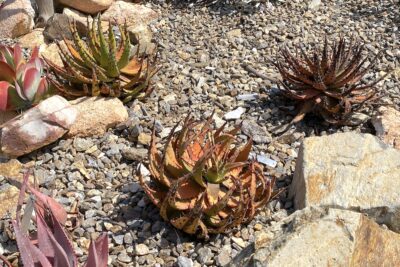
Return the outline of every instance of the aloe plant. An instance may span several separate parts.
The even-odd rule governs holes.
[[[57,65],[50,60],[45,59],[57,78],[52,81],[58,91],[67,98],[75,98],[83,96],[104,96],[121,97],[126,102],[136,98],[144,98],[152,92],[152,88],[150,83],[152,76],[156,73],[157,69],[154,64],[155,58],[151,56],[140,56],[139,52],[131,57],[131,45],[127,30],[127,26],[118,25],[121,37],[119,43],[115,36],[111,22],[109,22],[109,26],[108,33],[104,35],[103,31],[101,18],[99,16],[90,23],[87,21],[89,32],[85,42],[78,34],[75,22],[70,22],[70,30],[74,40],[68,40],[64,37],[64,44],[58,43],[60,50],[60,55],[63,62],[63,68]]]
[[[24,266],[61,267],[78,267],[78,261],[74,251],[73,246],[64,227],[64,225],[67,220],[67,214],[63,207],[51,197],[45,195],[29,184],[28,181],[29,174],[26,172],[20,191],[16,214],[16,218],[12,222],[21,258]],[[84,266],[87,267],[106,267],[108,259],[108,238],[106,234],[103,234],[90,244],[87,261]],[[36,232],[29,235],[28,228],[31,222],[33,210],[35,212],[34,219],[37,228]],[[22,205],[24,201],[26,192],[29,196],[22,217],[21,215]],[[8,266],[12,266],[4,257],[0,257],[0,262],[1,260]]]
[[[0,111],[13,110],[22,110],[28,108],[42,100],[49,92],[49,84],[46,75],[44,75],[44,65],[43,60],[39,58],[39,51],[38,47],[34,48],[28,61],[25,60],[21,47],[18,44],[13,47],[7,46],[0,46]]]

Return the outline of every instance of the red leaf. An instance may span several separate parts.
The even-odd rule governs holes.
[[[52,242],[51,241],[49,236],[49,232],[51,232],[48,228],[48,226],[41,215],[38,214],[36,217],[37,231],[38,242],[38,246],[39,248],[48,259],[53,262],[54,261],[55,253]]]
[[[0,61],[0,80],[5,81],[7,81],[11,83],[14,81],[15,76],[15,72],[12,68],[11,66],[6,63],[2,61]]]
[[[20,64],[24,63],[24,59],[23,54],[21,47],[17,44],[14,46],[14,50],[13,52],[15,68],[16,70]]]
[[[8,92],[10,85],[8,82],[4,81],[0,81],[0,111],[4,111],[7,109],[8,105]]]
[[[51,267],[50,263],[45,256],[36,246],[32,244],[28,237],[23,234],[22,233],[20,229],[19,224],[17,221],[13,220],[12,222],[17,241],[17,243],[24,266],[36,266],[37,263],[40,263],[42,267]]]
[[[107,267],[108,257],[108,238],[107,234],[102,234],[102,235],[98,237],[95,241],[92,241],[89,248],[88,257],[87,261],[84,267]]]
[[[45,207],[49,209],[54,216],[57,221],[61,224],[64,225],[67,219],[67,214],[65,210],[62,205],[60,205],[57,201],[52,198],[47,196],[40,192],[30,185],[28,185],[28,187],[32,194],[34,194],[38,201],[42,202],[43,205],[37,205],[38,207],[38,211],[40,211],[42,215],[43,213],[44,215],[44,209]]]
[[[39,70],[35,68],[30,68],[25,71],[23,86],[24,93],[28,100],[33,100],[37,91],[40,81],[40,79],[41,75]]]
[[[53,217],[54,236],[50,236],[52,242],[55,250],[55,254],[54,267],[77,267],[77,259],[71,242],[68,238],[62,226],[59,221],[55,218],[53,214],[51,214]]]

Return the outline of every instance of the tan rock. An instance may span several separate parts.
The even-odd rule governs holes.
[[[266,234],[261,231],[256,233],[255,242],[258,246],[253,257],[254,266],[282,267],[337,266],[347,267],[364,266],[398,266],[400,259],[400,235],[389,230],[384,229],[377,224],[360,213],[344,210],[329,208],[324,209],[311,207],[298,211],[269,229],[270,233]],[[271,231],[275,237],[271,240]]]
[[[391,107],[380,107],[377,114],[372,118],[372,122],[375,128],[377,136],[386,143],[400,150],[400,111],[397,110]]]
[[[60,51],[58,47],[55,43],[53,43],[49,45],[45,45],[42,50],[41,48],[40,55],[43,57],[49,60],[59,66],[63,66],[63,63],[60,56]]]
[[[2,186],[0,192],[0,219],[7,213],[15,208],[18,201],[19,190],[16,186],[9,184],[5,184],[7,185]],[[5,177],[14,179],[22,181],[22,175],[21,170],[23,166],[18,160],[13,159],[5,163],[0,163],[0,175]]]
[[[36,47],[40,47],[38,48],[45,46],[45,39],[43,33],[43,28],[36,28],[31,32],[24,35],[18,38],[18,42],[22,48],[25,48],[32,49]]]
[[[143,5],[139,4],[135,4],[122,1],[115,1],[108,10],[104,12],[102,16],[102,20],[109,21],[109,20],[114,21],[117,23],[124,24],[126,20],[130,37],[130,38],[134,44],[140,43],[141,48],[144,49],[141,51],[148,51],[154,48],[151,44],[152,34],[149,24],[156,20],[158,18],[158,14],[151,9]]]
[[[339,133],[328,136],[306,138],[300,148],[293,181],[289,191],[289,197],[293,197],[295,208],[300,209],[312,205],[330,206],[348,209],[360,210],[367,213],[380,223],[385,223],[393,230],[400,232],[400,151],[388,146],[370,134],[359,134],[352,132]]]
[[[77,113],[74,107],[73,107],[63,98],[59,96],[53,96],[41,102],[36,106],[25,112],[19,117],[5,123],[2,127],[2,133],[0,141],[2,153],[10,157],[17,157],[26,154],[51,143],[57,140],[64,135],[75,121]]]
[[[137,24],[143,24],[147,25],[156,20],[158,16],[156,12],[149,8],[143,5],[139,4],[135,4],[122,1],[116,1],[111,5],[109,9],[102,14],[102,20],[110,20],[120,24],[124,24],[126,20],[127,26],[131,26]]]
[[[18,202],[19,190],[17,187],[9,185],[4,189],[0,191],[0,204],[1,202],[0,209],[0,219],[9,212],[12,212],[14,208],[15,209]]]
[[[107,9],[111,6],[114,1],[115,0],[84,0],[86,1],[78,0],[59,0],[60,3],[66,6],[88,14],[95,14],[103,11]]]
[[[78,116],[76,121],[67,134],[68,137],[79,136],[79,137],[103,135],[107,130],[107,129],[125,121],[128,117],[128,113],[122,102],[116,98],[90,97],[85,97],[70,102],[78,110]]]
[[[86,36],[88,32],[87,24],[87,20],[89,20],[90,26],[93,20],[92,17],[85,14],[76,10],[68,8],[64,8],[62,14],[55,14],[47,23],[44,32],[44,34],[48,40],[62,40],[64,35],[68,39],[72,39],[72,35],[69,29],[69,21],[75,21],[76,23],[78,33],[83,36]],[[103,21],[102,24],[103,30],[106,31],[108,30],[108,21]],[[65,30],[59,30],[63,28]]]
[[[33,29],[34,25],[34,21],[35,13],[32,7],[30,0],[14,0],[12,1],[6,1],[0,9],[0,39],[5,38],[15,38],[28,33]]]

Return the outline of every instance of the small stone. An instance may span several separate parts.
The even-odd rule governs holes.
[[[272,141],[272,137],[269,134],[264,127],[259,126],[256,122],[247,120],[244,120],[241,128],[242,132],[253,139],[254,142],[257,143],[261,144],[268,143]]]
[[[308,6],[309,9],[314,10],[312,9],[317,9],[321,4],[321,0],[311,0]]]
[[[122,150],[122,155],[125,159],[133,161],[142,161],[146,158],[148,154],[148,150],[144,148],[135,148],[131,147],[133,148],[127,148]]]
[[[135,247],[135,254],[139,256],[141,256],[149,254],[150,252],[149,247],[144,244],[136,244]]]
[[[113,239],[116,244],[121,245],[123,244],[124,240],[124,235],[117,235],[115,236],[116,235],[112,236]]]
[[[216,258],[216,264],[219,266],[224,266],[229,264],[231,260],[231,250],[232,250],[230,246],[228,245],[226,245],[220,250],[218,255]]]
[[[120,253],[118,256],[118,260],[125,263],[129,263],[132,262],[132,258],[129,256],[124,252]]]
[[[236,29],[232,30],[228,32],[227,33],[228,38],[239,37],[241,36],[241,29]]]
[[[226,120],[232,120],[239,119],[241,116],[246,110],[246,109],[242,107],[238,107],[238,108],[225,114],[223,118]]]
[[[246,244],[242,238],[234,237],[230,238],[232,239],[232,241],[238,245],[243,248],[246,247]]]
[[[138,143],[142,144],[143,145],[150,145],[151,140],[151,136],[145,133],[140,133],[138,137]]]
[[[131,234],[132,233],[126,233],[123,238],[124,243],[130,245],[128,244],[132,244],[133,240],[133,238]]]
[[[245,94],[239,95],[235,98],[237,98],[237,100],[246,101],[250,101],[255,100],[259,98],[259,94],[258,93],[255,93],[251,94]]]
[[[197,259],[201,264],[205,264],[209,262],[212,258],[213,256],[211,249],[207,247],[203,247],[199,249],[197,253],[198,253],[198,255]]]
[[[277,161],[274,160],[269,158],[263,154],[259,155],[257,155],[257,161],[271,168],[275,168],[277,165]]]
[[[93,146],[93,144],[92,140],[83,138],[75,138],[73,143],[74,147],[75,148],[77,152],[81,152],[85,151],[91,147]]]
[[[192,259],[182,256],[179,256],[177,259],[177,263],[178,267],[193,267],[193,263]]]

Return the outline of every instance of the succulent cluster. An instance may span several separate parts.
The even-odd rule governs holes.
[[[376,62],[378,55],[371,61],[368,56],[364,56],[364,46],[352,40],[348,42],[342,37],[332,45],[329,45],[326,38],[321,52],[317,47],[312,55],[307,54],[301,46],[297,47],[295,55],[292,54],[287,47],[283,48],[279,57],[275,64],[282,77],[281,85],[280,89],[290,98],[300,102],[301,106],[299,114],[294,118],[294,122],[300,121],[304,117],[306,113],[313,111],[320,115],[328,122],[334,124],[345,124],[350,115],[355,111],[358,110],[366,103],[373,100],[377,92],[375,85],[385,77],[368,84],[363,83],[362,79],[373,66]],[[366,65],[369,60],[370,63]]]
[[[67,220],[67,213],[61,205],[52,198],[43,194],[27,182],[30,174],[26,173],[21,187],[20,192],[16,215],[16,219],[12,221],[16,239],[23,265],[28,266],[57,267],[78,267],[78,262],[77,257],[67,233],[64,228],[64,225]],[[106,267],[108,259],[108,238],[105,233],[90,243],[88,257],[84,267]],[[33,233],[29,235],[28,230],[32,220],[35,224],[37,230]],[[25,206],[23,216],[21,213],[26,193],[30,194]],[[0,261],[2,261],[8,266],[12,266],[4,257],[0,257]],[[34,211],[34,220],[32,217]]]
[[[22,110],[28,108],[37,103],[44,98],[49,89],[49,85],[46,77],[44,74],[44,65],[42,59],[39,58],[38,48],[33,49],[29,60],[27,62],[24,58],[23,51],[19,45],[15,45],[14,47],[0,46],[0,111],[13,110]]]
[[[176,131],[178,124],[174,127],[167,141],[162,156],[157,151],[154,131],[149,156],[149,169],[151,173],[152,183],[146,183],[143,177],[140,177],[141,185],[154,204],[160,208],[160,213],[164,220],[168,221],[177,228],[191,234],[196,234],[200,237],[207,237],[209,233],[221,233],[228,229],[251,220],[259,208],[268,202],[273,193],[274,180],[267,179],[263,174],[263,169],[257,162],[247,160],[253,143],[251,139],[242,147],[238,146],[236,134],[240,130],[240,126],[226,132],[223,126],[215,130],[211,126],[212,120],[211,116],[206,122],[196,121],[188,115],[183,124],[182,130]]]
[[[110,21],[107,37],[103,32],[101,17],[96,18],[91,23],[87,22],[89,33],[85,42],[79,35],[74,21],[70,23],[70,30],[73,37],[73,41],[64,38],[64,43],[58,43],[61,53],[61,58],[65,67],[59,66],[49,60],[45,60],[59,80],[52,80],[55,86],[61,94],[69,98],[74,98],[84,96],[103,96],[122,97],[125,101],[129,101],[135,98],[143,98],[151,93],[150,80],[157,70],[154,63],[155,58],[150,56],[139,56],[139,46],[136,54],[131,57],[131,45],[126,26],[118,25],[120,36],[120,40],[118,43],[111,23]]]

